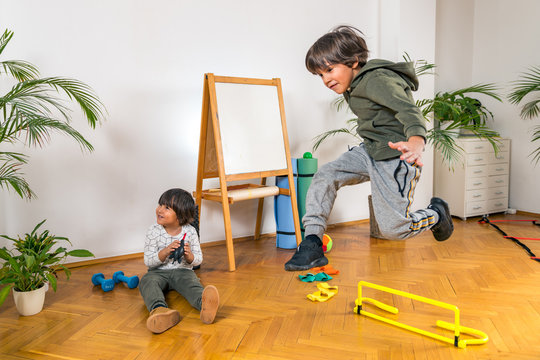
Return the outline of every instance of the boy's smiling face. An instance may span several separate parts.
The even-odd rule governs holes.
[[[156,209],[156,222],[161,225],[165,228],[179,226],[179,222],[175,211],[171,208],[165,205],[159,205]]]
[[[323,81],[324,85],[338,94],[342,94],[349,88],[351,83],[354,78],[359,72],[358,63],[354,63],[353,68],[343,64],[328,64],[328,67],[319,71],[319,75]]]

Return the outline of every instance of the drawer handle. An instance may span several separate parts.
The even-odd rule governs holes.
[[[484,171],[480,170],[478,170],[473,172],[476,174],[481,173]]]
[[[503,180],[497,180],[494,182],[498,183],[502,183],[505,181]]]
[[[481,146],[476,146],[475,149],[482,149],[485,147]]]
[[[503,168],[497,168],[496,171],[502,171],[505,169]]]
[[[496,195],[499,195],[504,193],[501,191],[495,192]]]
[[[502,203],[498,203],[494,205],[498,207],[504,205]]]
[[[478,198],[482,196],[483,195],[473,195],[473,198]]]
[[[480,206],[475,206],[477,207],[473,207],[473,210],[477,210],[483,208]]]
[[[481,182],[476,182],[478,183],[473,183],[474,186],[480,185],[483,183]]]
[[[484,159],[482,158],[478,158],[474,159],[474,161],[481,161]]]

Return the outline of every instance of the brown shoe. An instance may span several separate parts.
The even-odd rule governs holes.
[[[180,314],[175,310],[163,307],[157,307],[152,310],[147,320],[147,328],[152,332],[157,334],[165,331],[177,324],[180,320]]]
[[[219,295],[218,291],[216,287],[212,285],[209,285],[204,288],[202,295],[202,306],[200,314],[200,318],[203,323],[208,324],[212,323],[214,321],[219,305]]]

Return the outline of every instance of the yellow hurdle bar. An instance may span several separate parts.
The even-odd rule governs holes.
[[[460,348],[464,348],[469,344],[471,345],[484,344],[488,342],[488,336],[482,331],[462,326],[460,326],[459,313],[459,308],[453,305],[402,291],[363,281],[358,282],[358,298],[355,302],[356,305],[354,309],[355,313],[364,315],[404,329],[418,333],[453,345]],[[455,320],[454,324],[439,320],[436,323],[437,326],[454,332],[454,339],[446,337],[424,330],[395,321],[366,311],[362,309],[362,302],[370,303],[385,311],[396,314],[400,311],[397,308],[367,297],[362,297],[362,286],[364,286],[426,303],[439,307],[453,311]],[[478,336],[480,339],[472,339],[460,340],[459,338],[461,333]]]

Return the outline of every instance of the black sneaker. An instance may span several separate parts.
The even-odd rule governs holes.
[[[323,266],[328,264],[328,259],[324,256],[324,252],[322,246],[322,241],[315,235],[308,235],[301,243],[292,257],[285,265],[285,270],[290,271],[297,271],[310,269],[310,268]]]
[[[447,202],[437,197],[433,197],[430,202],[429,208],[436,211],[439,216],[439,220],[431,229],[436,240],[439,241],[444,241],[448,239],[452,234],[454,229],[453,222]]]

